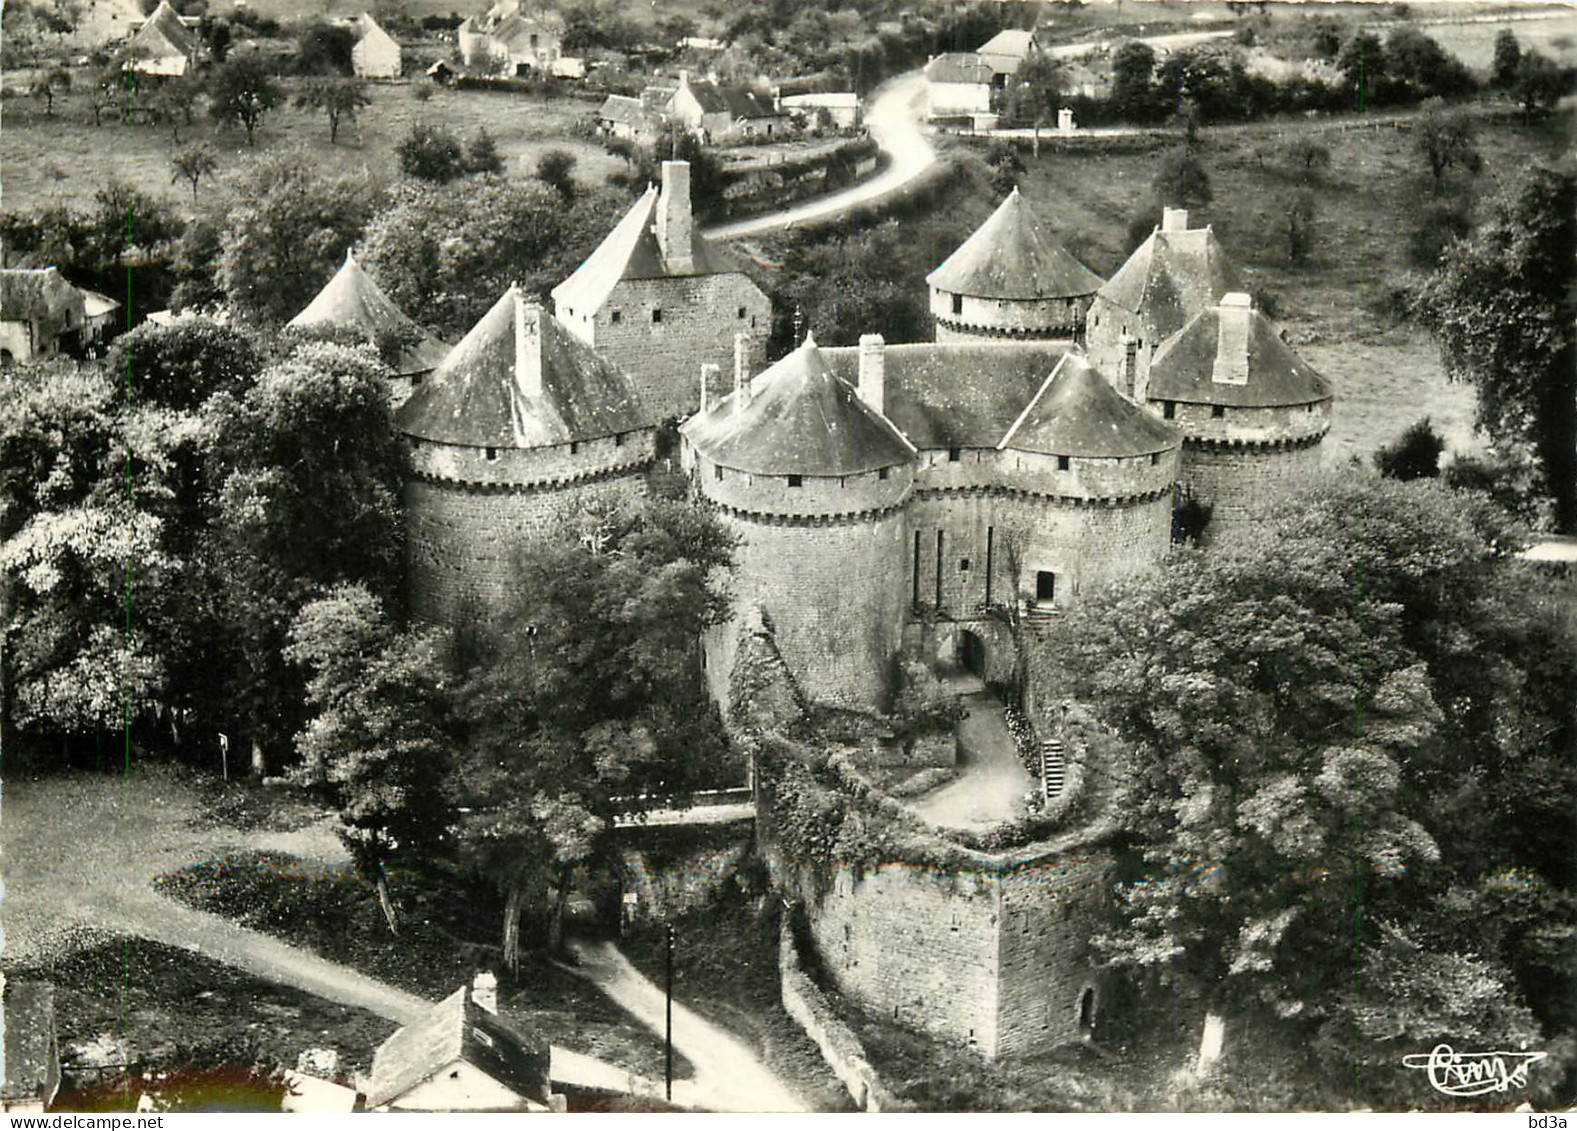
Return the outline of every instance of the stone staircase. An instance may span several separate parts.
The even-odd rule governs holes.
[[[1041,753],[1046,794],[1048,799],[1062,795],[1065,784],[1066,770],[1063,745],[1060,739],[1043,739]]]
[[[1044,605],[1033,602],[1027,602],[1025,612],[1025,624],[1031,631],[1044,630],[1054,623],[1060,612],[1053,606],[1048,604]]]

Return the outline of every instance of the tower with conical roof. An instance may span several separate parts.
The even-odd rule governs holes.
[[[347,249],[343,265],[312,301],[286,325],[297,330],[338,332],[357,336],[376,346],[388,360],[395,377],[395,400],[401,403],[418,382],[441,363],[449,348],[430,335],[399,309]]]
[[[725,704],[740,623],[758,608],[772,628],[781,654],[811,700],[868,708],[885,706],[891,662],[900,645],[906,611],[904,509],[913,485],[915,450],[883,413],[880,373],[862,371],[859,388],[834,375],[813,338],[754,378],[748,370],[748,343],[741,337],[733,391],[715,404],[708,403],[681,428],[684,465],[704,495],[742,539],[736,556],[734,620],[708,634],[705,652],[713,694]]]
[[[927,278],[937,342],[1043,339],[1075,340],[1083,335],[1087,312],[1103,280],[1074,258],[1032,213],[1016,187],[990,218]]]
[[[1088,313],[1085,341],[1092,363],[1126,395],[1133,396],[1159,346],[1198,313],[1220,301],[1225,294],[1245,290],[1242,279],[1209,226],[1190,229],[1187,209],[1164,208],[1162,222],[1097,293]]]
[[[1330,383],[1303,360],[1282,339],[1271,321],[1254,309],[1249,295],[1235,292],[1198,314],[1159,348],[1137,393],[1155,414],[1174,422],[1185,435],[1180,479],[1191,497],[1212,509],[1206,535],[1213,540],[1245,528],[1273,513],[1283,490],[1318,470],[1321,444],[1330,427],[1333,392]]]
[[[626,376],[512,286],[395,413],[395,426],[411,443],[411,471],[405,494],[411,608],[418,618],[460,626],[484,616],[508,599],[516,548],[532,536],[574,521],[582,510],[639,498],[655,451],[655,427]]]

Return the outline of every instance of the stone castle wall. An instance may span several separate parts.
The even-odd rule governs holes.
[[[1080,339],[1084,335],[1087,315],[1094,295],[1024,301],[980,298],[933,289],[930,293],[930,310],[936,325],[935,337],[937,342],[979,341]]]
[[[556,307],[556,314],[567,328],[628,374],[654,421],[690,414],[699,406],[700,367],[706,362],[719,365],[730,389],[734,364],[734,334],[742,332],[751,335],[754,357],[761,358],[771,327],[772,314],[770,300],[744,274],[732,273],[621,281],[596,311]],[[654,312],[660,312],[660,321],[654,321]]]
[[[1246,530],[1275,514],[1286,491],[1305,483],[1319,471],[1321,453],[1318,441],[1272,445],[1233,444],[1185,441],[1182,480],[1193,496],[1213,509],[1203,539],[1212,543]]]

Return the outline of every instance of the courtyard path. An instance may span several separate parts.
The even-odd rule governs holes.
[[[1002,704],[985,691],[964,695],[961,700],[969,714],[957,724],[962,761],[960,774],[954,781],[908,804],[915,813],[928,822],[942,828],[983,829],[1013,818],[1022,812],[1023,797],[1037,785],[1024,769],[1014,740],[1006,725]]]
[[[810,1110],[782,1081],[769,1071],[745,1043],[675,1000],[673,1011],[673,1045],[693,1067],[694,1079],[674,1082],[673,1099],[676,1104],[716,1111],[749,1112],[802,1112]],[[566,968],[589,980],[659,1037],[665,1034],[665,996],[663,990],[640,973],[612,943],[574,940],[570,945],[580,965]]]

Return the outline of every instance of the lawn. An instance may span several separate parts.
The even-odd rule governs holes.
[[[576,177],[595,184],[624,166],[587,135],[587,124],[597,104],[577,97],[547,98],[439,87],[416,81],[368,86],[372,103],[353,125],[341,125],[338,145],[330,143],[327,116],[286,104],[267,114],[250,150],[239,127],[218,127],[199,109],[190,126],[181,126],[179,146],[167,127],[124,123],[107,113],[96,129],[86,91],[76,90],[57,100],[52,116],[39,101],[13,95],[4,104],[5,129],[0,132],[0,165],[5,172],[0,208],[25,215],[58,205],[84,207],[108,181],[120,179],[188,211],[192,197],[186,186],[173,184],[169,159],[177,149],[193,142],[209,142],[219,154],[219,177],[253,154],[294,151],[326,172],[398,173],[395,149],[414,124],[425,123],[449,129],[468,139],[484,127],[495,137],[508,177],[529,177],[541,153],[560,147],[577,155]],[[79,88],[91,80],[91,73],[79,70],[72,77]]]

